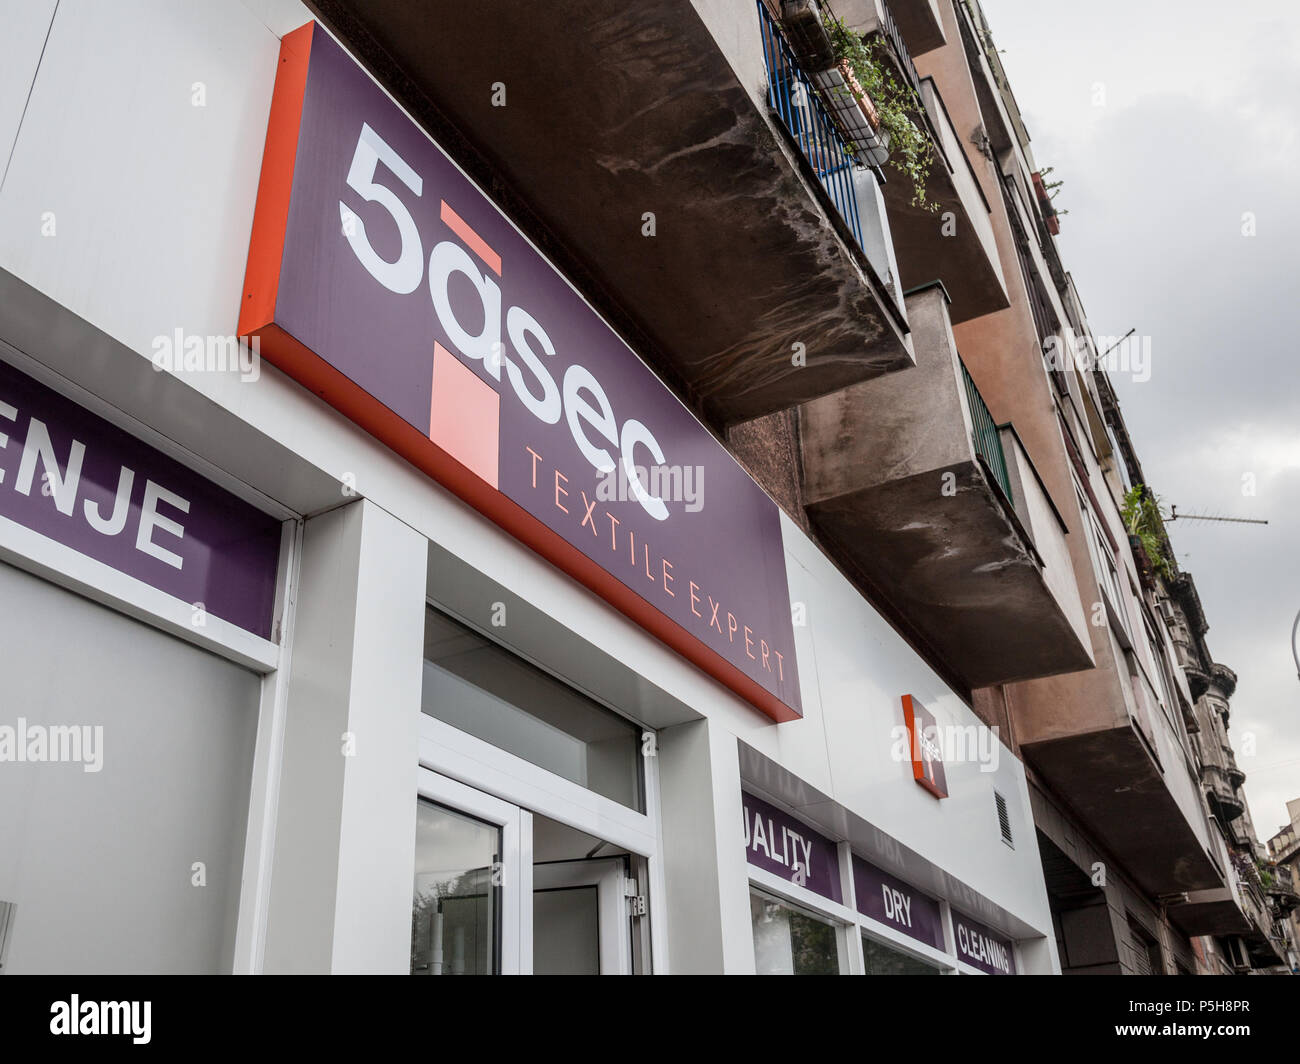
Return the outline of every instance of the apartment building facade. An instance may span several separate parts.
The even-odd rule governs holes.
[[[1206,663],[1202,621],[1197,665],[1177,645],[1177,590],[1192,586],[1190,575],[1179,573],[1162,526],[1163,557],[1156,566],[1130,527],[1135,487],[1145,482],[1107,372],[1149,372],[1138,349],[1093,336],[1075,282],[1060,261],[1053,238],[1060,224],[979,3],[957,3],[941,8],[950,43],[916,59],[916,66],[938,85],[985,192],[1011,306],[954,326],[953,334],[996,420],[1009,417],[1068,532],[1069,561],[1085,611],[1093,668],[974,690],[974,706],[987,721],[1000,724],[1026,762],[1063,972],[1167,974],[1223,970],[1212,935],[1236,934],[1233,970],[1275,967],[1284,959],[1285,945],[1259,887],[1248,821],[1233,835],[1232,816],[1242,816],[1241,782],[1226,733],[1230,670]],[[1221,687],[1199,685],[1198,666],[1212,674]]]
[[[1263,966],[1274,939],[1232,875],[1225,815],[1202,771],[1231,757],[1190,738],[1220,710],[1192,685],[1163,605],[1180,587],[1140,572],[1121,519],[1127,437],[1103,372],[1043,356],[1092,334],[1048,231],[1055,223],[979,6],[950,0],[795,3],[701,0],[602,9],[585,4],[414,5],[390,0],[4,4],[10,60],[0,77],[0,555],[4,682],[0,728],[0,970],[314,972],[746,972],[1030,974],[1207,969],[1193,942],[1218,934],[1234,968]],[[934,154],[919,197],[836,62],[832,17],[888,64]]]
[[[1267,841],[1268,877],[1265,885],[1287,922],[1293,954],[1290,959],[1290,969],[1294,973],[1300,965],[1295,947],[1300,941],[1300,891],[1297,887],[1300,882],[1300,829],[1300,798],[1287,802],[1289,823]]]

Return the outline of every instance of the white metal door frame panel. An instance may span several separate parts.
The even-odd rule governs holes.
[[[500,876],[501,898],[501,917],[500,969],[502,974],[529,974],[531,970],[531,904],[532,890],[531,817],[517,807],[459,782],[426,769],[420,769],[418,792],[420,797],[501,828]]]
[[[552,890],[594,886],[597,890],[599,933],[599,961],[601,974],[631,974],[630,928],[624,887],[626,879],[622,858],[600,859],[556,862],[536,866],[533,871],[535,889]]]

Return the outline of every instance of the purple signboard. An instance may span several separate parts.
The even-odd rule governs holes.
[[[310,23],[284,38],[264,157],[239,332],[260,337],[262,355],[482,512],[778,721],[802,715],[779,510],[721,445],[490,200],[322,29]]]
[[[842,903],[842,892],[837,844],[801,822],[760,799],[744,792],[742,796],[744,815],[744,839],[748,863],[810,890],[837,903]]]
[[[943,925],[939,903],[901,880],[855,856],[852,861],[857,909],[860,913],[900,931],[907,936],[940,950],[944,949]]]
[[[989,975],[1015,975],[1016,971],[1012,942],[984,925],[961,914],[954,909],[952,915],[958,957],[963,962]]]
[[[61,544],[259,636],[270,637],[280,548],[280,523],[134,437],[0,361],[0,516]]]

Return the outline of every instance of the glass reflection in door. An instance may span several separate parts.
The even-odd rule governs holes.
[[[418,802],[411,955],[411,974],[444,975],[497,974],[500,968],[500,878],[501,829],[423,799]]]

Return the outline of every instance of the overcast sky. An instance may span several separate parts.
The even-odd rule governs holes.
[[[1114,383],[1147,480],[1160,497],[1183,511],[1266,518],[1269,526],[1175,522],[1169,529],[1180,566],[1194,574],[1210,626],[1207,638],[1214,659],[1236,670],[1240,682],[1232,706],[1231,733],[1257,832],[1264,843],[1287,820],[1285,802],[1300,796],[1300,687],[1290,649],[1290,628],[1300,604],[1300,181],[1300,4],[1292,0],[1089,0],[983,0],[984,9],[1030,134],[1035,162],[1065,182],[1055,203],[1070,214],[1062,218],[1059,245],[1064,263],[1076,279],[1094,334],[1120,336],[1132,327],[1151,339],[1151,376],[1144,384],[1117,374]],[[1256,236],[1243,236],[1245,213],[1253,213]],[[1254,474],[1255,495],[1243,494],[1245,474]]]

